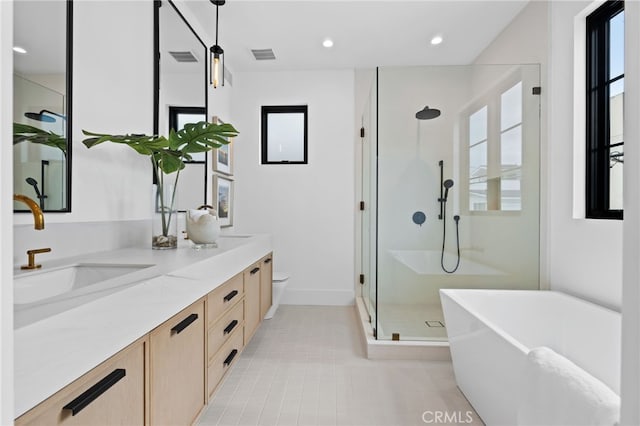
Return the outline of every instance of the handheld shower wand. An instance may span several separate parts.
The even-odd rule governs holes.
[[[34,187],[36,195],[39,201],[40,207],[41,209],[44,208],[44,199],[47,196],[43,196],[39,190],[37,181],[33,178],[31,177],[27,177],[25,182]]]
[[[454,181],[451,179],[443,180],[443,163],[442,159],[439,163],[441,176],[440,197],[438,201],[440,204],[440,209],[441,213],[439,219],[443,220],[443,235],[441,255],[441,267],[444,272],[448,273],[452,273],[456,272],[460,264],[460,254],[459,231],[459,224],[460,216],[456,214],[453,218],[455,222],[456,228],[457,259],[455,267],[451,270],[447,269],[444,264],[444,260],[446,237],[446,207],[449,191],[454,185]]]
[[[443,185],[445,189],[443,200],[445,203],[447,202],[449,189],[454,186],[454,181],[450,179],[448,179],[444,181]]]

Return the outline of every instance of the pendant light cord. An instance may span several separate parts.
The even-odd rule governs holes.
[[[215,45],[218,45],[218,27],[219,29],[218,20],[218,10],[219,6],[220,5],[216,4],[216,34]]]

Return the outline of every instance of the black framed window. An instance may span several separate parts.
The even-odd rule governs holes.
[[[307,115],[308,109],[307,105],[296,105],[292,106],[262,106],[261,113],[261,164],[308,164],[307,143],[307,127],[308,119]]]
[[[622,188],[622,173],[624,161],[623,120],[624,71],[624,2],[620,0],[609,0],[588,16],[586,22],[587,49],[586,54],[586,197],[586,218],[623,219]]]

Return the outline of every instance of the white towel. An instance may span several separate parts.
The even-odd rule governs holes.
[[[518,425],[527,426],[547,426],[618,425],[620,410],[620,397],[606,385],[566,358],[547,347],[539,347],[531,350],[528,355],[525,364],[521,390],[518,407]]]

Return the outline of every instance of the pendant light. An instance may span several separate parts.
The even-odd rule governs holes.
[[[219,26],[218,21],[218,8],[225,4],[225,0],[210,0],[216,7],[216,31],[215,44],[210,49],[210,83],[216,89],[221,81],[221,85],[224,86],[224,50],[218,44],[218,30]],[[220,78],[220,66],[222,66],[222,81]],[[220,61],[222,61],[222,65],[220,65]]]

